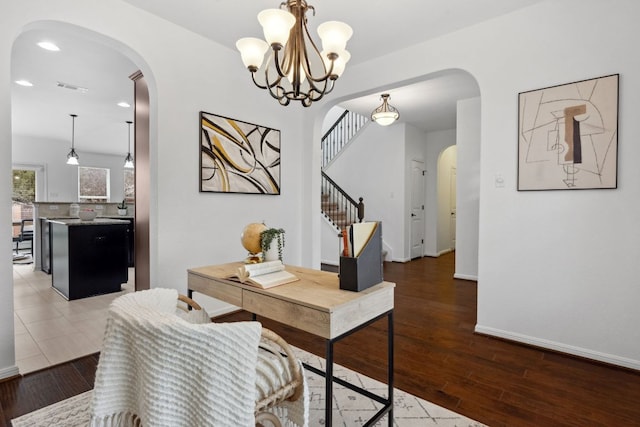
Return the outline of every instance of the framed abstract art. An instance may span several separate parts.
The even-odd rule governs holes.
[[[276,195],[280,194],[280,131],[275,129],[200,111],[199,115],[200,129],[200,192],[266,194]]]
[[[518,143],[518,190],[603,189],[617,188],[618,103],[619,74],[606,76],[520,93],[518,101],[519,108]]]

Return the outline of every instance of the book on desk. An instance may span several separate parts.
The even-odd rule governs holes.
[[[286,270],[281,260],[253,264],[249,264],[238,267],[237,272],[228,278],[239,281],[241,283],[250,285],[265,289],[293,282],[299,280],[296,276]]]
[[[382,237],[381,222],[364,222],[362,223],[354,223],[343,230],[343,249],[340,257],[339,274],[340,289],[359,292],[383,281]]]

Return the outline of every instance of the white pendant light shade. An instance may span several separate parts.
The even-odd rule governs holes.
[[[264,59],[264,55],[270,46],[263,40],[256,38],[242,38],[237,41],[236,46],[240,53],[245,67],[250,68],[255,67],[256,70],[260,68]]]
[[[396,112],[379,112],[381,113],[377,113],[372,116],[373,120],[378,124],[382,126],[386,126],[390,125],[396,121],[399,116],[400,115]]]
[[[69,165],[79,165],[78,156],[73,149],[72,150],[67,156],[67,160],[66,164]]]
[[[134,167],[133,159],[130,153],[129,152],[127,156],[125,159],[124,168],[129,169],[133,169]]]
[[[330,53],[337,53],[345,50],[347,41],[351,38],[353,31],[351,27],[343,22],[335,21],[329,21],[319,25],[317,30],[322,42],[323,50]]]
[[[338,53],[339,57],[335,59],[332,74],[340,77],[343,73],[346,67],[346,63],[350,60],[351,56],[349,52],[345,50]],[[331,66],[331,61],[328,57],[328,52],[323,50],[321,54],[327,70],[328,71]]]
[[[381,97],[383,101],[382,105],[373,111],[371,116],[372,120],[382,126],[386,126],[390,125],[396,121],[399,117],[399,113],[397,109],[390,105],[389,106],[388,100],[391,96],[388,94],[382,94]]]
[[[278,44],[284,46],[288,40],[290,31],[296,20],[293,14],[287,11],[279,9],[267,9],[262,11],[258,15],[258,19],[263,28],[264,35],[266,40],[269,45]]]

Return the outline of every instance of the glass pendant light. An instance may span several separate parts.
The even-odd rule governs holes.
[[[130,139],[131,127],[132,121],[127,121],[128,127],[128,151],[127,155],[125,159],[124,168],[131,169],[135,168],[134,167],[134,160],[132,154],[131,156],[130,143]]]
[[[67,162],[65,162],[69,165],[79,165],[79,157],[75,151],[74,147],[75,129],[75,118],[78,116],[75,114],[69,114],[72,118],[72,134],[71,143],[72,141],[71,149],[67,156]]]

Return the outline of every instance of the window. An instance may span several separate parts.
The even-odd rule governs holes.
[[[33,219],[33,207],[32,203],[35,201],[36,185],[36,170],[13,169],[12,213],[12,221],[14,225],[14,236],[19,232],[19,224],[22,219]]]
[[[135,179],[134,170],[128,169],[124,169],[124,197],[127,202],[133,202],[135,198]]]
[[[105,168],[82,167],[81,165],[78,169],[78,179],[79,201],[84,202],[108,202],[110,195],[110,170]]]

